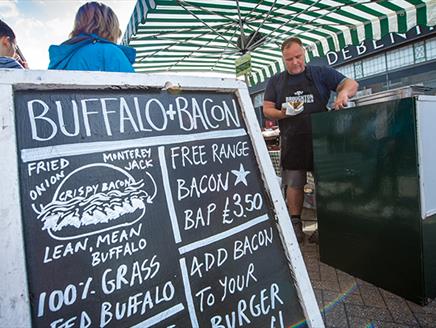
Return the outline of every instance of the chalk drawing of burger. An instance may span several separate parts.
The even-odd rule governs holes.
[[[146,172],[145,179],[136,180],[126,171],[113,165],[104,163],[97,163],[83,166],[70,173],[60,184],[54,194],[52,201],[43,208],[37,218],[43,222],[42,230],[46,230],[53,239],[64,240],[79,238],[134,224],[143,218],[146,211],[147,204],[152,204],[156,193],[156,184],[150,173]],[[145,189],[145,180],[150,183]],[[151,195],[146,190],[151,190]]]

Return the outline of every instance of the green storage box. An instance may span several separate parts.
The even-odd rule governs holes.
[[[345,110],[316,114],[312,118],[316,186],[321,261],[419,304],[425,304],[436,295],[436,96],[413,96],[407,98],[388,100],[378,99],[378,103],[364,105]]]

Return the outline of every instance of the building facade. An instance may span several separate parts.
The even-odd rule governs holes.
[[[370,94],[403,86],[418,85],[436,88],[436,27],[424,27],[416,26],[404,34],[392,33],[379,40],[367,40],[356,46],[349,46],[337,52],[329,52],[325,57],[315,57],[310,60],[310,65],[328,65],[336,69],[346,76],[359,81],[359,94]],[[263,101],[263,94],[266,85],[266,81],[250,88],[254,106],[260,122],[263,123],[262,105]]]

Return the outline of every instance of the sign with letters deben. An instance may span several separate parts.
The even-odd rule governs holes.
[[[187,90],[174,94],[155,88],[94,89],[87,87],[63,88],[42,89],[29,87],[16,90],[13,96],[14,100],[22,222],[31,316],[33,327],[217,327],[288,327],[305,321],[305,315],[275,221],[275,215],[263,182],[240,102],[234,93],[227,91]]]

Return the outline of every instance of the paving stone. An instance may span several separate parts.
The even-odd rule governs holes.
[[[361,287],[363,286],[364,288],[365,286],[368,287],[374,287],[374,285],[372,285],[372,284],[358,278],[356,278],[356,282],[360,288]]]
[[[344,303],[351,304],[364,305],[364,303],[362,297],[357,293],[349,293],[344,296]]]
[[[424,313],[415,313],[415,315],[421,327],[426,328],[435,328],[436,326],[436,314]]]
[[[325,305],[330,304],[334,301],[338,299],[340,299],[339,302],[342,302],[341,298],[340,300],[341,293],[339,292],[330,291],[326,290],[323,290],[322,292],[324,303]]]
[[[339,281],[340,291],[342,292],[346,292],[350,291],[353,292],[360,293],[360,291],[354,279],[347,279],[345,280],[340,278],[338,279]]]
[[[344,279],[349,278],[356,279],[355,277],[345,272],[338,269],[336,269],[337,274],[339,278],[343,278]]]
[[[322,311],[324,307],[323,297],[322,295],[322,291],[319,289],[315,289],[314,287],[314,292],[317,302],[319,309]]]
[[[331,302],[343,303],[347,303],[354,304],[363,305],[363,301],[360,296],[359,294],[348,294],[344,295],[344,294],[340,292],[336,292],[325,290],[323,290],[323,297],[325,306],[331,305],[333,303]]]
[[[321,281],[315,280],[313,280],[312,283],[313,287],[316,288],[324,290],[328,290],[338,292],[340,291],[339,287],[339,283],[336,281],[325,281],[319,280]]]
[[[313,270],[308,270],[308,273],[310,280],[321,280],[321,276],[319,271]]]
[[[320,262],[317,245],[306,244],[302,247],[302,251],[308,272],[323,319],[327,328],[366,328],[370,327],[379,328],[436,328],[436,300],[424,307],[405,300],[399,296],[384,290],[344,272]]]
[[[350,316],[348,314],[348,320],[350,327],[355,328],[366,328],[369,322],[368,321],[366,318]]]
[[[312,243],[305,243],[300,245],[301,248],[304,253],[305,254],[313,256],[314,255],[319,255],[319,250],[317,245]],[[306,236],[308,237],[307,234]]]
[[[319,262],[318,260],[304,259],[305,264],[309,271],[309,268],[313,269],[317,269],[315,270],[320,271],[320,267]]]
[[[320,267],[321,280],[331,280],[338,281],[338,278],[336,274],[336,270],[332,267],[322,263],[321,262]]]
[[[419,313],[436,314],[436,302],[434,299],[433,301],[425,306],[422,306],[418,304],[414,303],[410,301],[406,301],[407,304],[413,313]]]
[[[345,311],[344,304],[340,303],[336,303],[331,307],[327,308],[325,312],[325,322],[326,326],[334,328],[349,328],[350,326],[348,325],[347,316]]]
[[[301,247],[304,249],[305,253],[309,253],[309,252],[313,253],[317,253],[317,255],[319,251],[318,249],[318,245],[317,245],[313,243],[308,243],[306,244],[305,244]]]
[[[436,314],[436,299],[435,299],[429,303],[424,307],[429,308],[435,311]]]
[[[309,262],[317,263],[318,266],[320,264],[319,259],[317,254],[305,254],[303,257],[303,258],[306,264],[306,260],[309,264]]]
[[[414,326],[406,325],[390,322],[388,322],[373,320],[372,321],[364,318],[356,317],[349,316],[348,319],[350,326],[350,327],[355,328],[419,328],[419,326]]]
[[[308,261],[307,263],[305,259],[305,265],[308,271],[310,270],[311,271],[315,271],[320,272],[319,262],[315,261]]]
[[[303,259],[305,263],[305,264],[310,265],[315,265],[319,266],[319,260],[317,258],[311,257],[303,257]]]
[[[387,307],[377,287],[364,285],[360,286],[359,287],[360,293],[362,297],[363,301],[365,305],[375,307],[383,308]]]
[[[357,281],[356,278],[349,274],[344,272],[337,269],[336,272],[339,281],[340,281],[352,283],[357,285]]]
[[[403,300],[403,298],[397,295],[385,290],[381,288],[379,288],[379,291],[384,299],[392,299]]]
[[[418,325],[402,325],[404,324],[385,322],[375,321],[372,323],[374,328],[420,328],[420,326]]]
[[[393,319],[389,312],[387,308],[380,308],[367,306],[363,306],[354,304],[345,304],[346,310],[349,316],[365,318],[368,322],[372,320],[377,321],[382,321],[393,322]]]
[[[322,287],[321,289],[322,285],[321,280],[319,280],[311,279],[311,283],[313,288],[316,289],[320,289],[321,291]]]
[[[436,314],[436,299],[434,300],[425,306],[423,307],[425,312],[425,313],[429,313]]]
[[[394,322],[403,324],[414,325],[419,325],[415,317],[406,302],[406,301],[401,298],[393,297],[386,297],[385,302],[394,320]]]
[[[419,305],[410,301],[406,301],[407,304],[413,313],[426,313],[426,307],[424,306]]]
[[[319,248],[317,244],[313,243],[304,243],[306,244],[302,244],[302,248],[305,248],[303,249],[308,250],[314,252],[319,252]],[[303,227],[304,234],[311,235],[313,230],[314,229],[311,229],[312,231],[307,231],[309,230],[305,227]]]
[[[303,247],[301,248],[303,256],[309,258],[320,261],[319,260],[319,257],[318,259],[319,253],[317,251]]]

